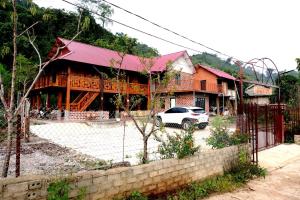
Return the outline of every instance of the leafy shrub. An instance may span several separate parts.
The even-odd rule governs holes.
[[[251,163],[250,158],[249,160],[249,155],[245,149],[244,149],[239,152],[239,162],[231,169],[229,173],[232,175],[234,181],[238,183],[246,183],[247,181],[252,179],[256,177],[265,177],[266,174],[266,170],[258,165]]]
[[[211,130],[210,128],[211,133],[210,137],[206,139],[207,144],[213,146],[211,147],[219,149],[230,145],[230,139],[228,125],[229,125],[229,121],[225,118],[221,116],[216,116],[211,122]]]
[[[68,200],[69,198],[69,193],[71,188],[67,179],[62,179],[64,180],[58,180],[54,182],[50,183],[47,189],[48,193],[48,195],[47,199],[50,200]],[[86,187],[82,187],[80,188],[76,198],[73,199],[77,200],[82,200],[86,198],[87,190],[87,188]]]
[[[249,135],[237,132],[233,133],[230,137],[230,145],[236,145],[246,143],[248,142],[250,138]]]
[[[189,130],[182,132],[180,133],[182,134],[175,133],[175,135],[171,135],[167,134],[167,140],[165,141],[160,138],[156,137],[157,140],[161,143],[158,148],[158,152],[159,152],[162,158],[162,159],[173,158],[175,157],[179,159],[183,158],[187,156],[194,155],[194,153],[198,151],[200,147],[198,146],[194,147],[193,130],[194,129],[189,129]]]
[[[70,185],[69,184],[67,181],[68,180],[61,180],[54,182],[50,183],[50,184],[47,190],[48,192],[48,200],[68,200],[69,198]]]
[[[229,124],[229,122],[227,118],[221,116],[217,116],[212,120],[211,124],[212,128],[210,129],[211,133],[210,138],[209,136],[206,140],[207,144],[212,146],[212,148],[214,148],[218,149],[233,145],[239,145],[237,144],[247,143],[249,139],[249,136],[245,134],[239,133],[238,131],[232,134],[230,134],[230,132],[228,128]]]
[[[126,200],[147,200],[148,198],[140,193],[141,192],[135,191],[131,193],[129,197],[126,198]]]
[[[294,143],[294,134],[292,130],[287,130],[286,132],[285,130],[284,142],[287,143]]]

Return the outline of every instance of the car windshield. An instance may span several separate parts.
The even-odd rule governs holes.
[[[190,109],[195,113],[202,113],[200,114],[205,113],[205,110],[203,109]]]

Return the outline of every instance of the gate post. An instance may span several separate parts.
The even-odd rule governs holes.
[[[277,139],[276,143],[283,143],[284,141],[284,117],[282,113],[280,111],[276,117],[275,129],[276,133],[276,141]],[[281,109],[280,106],[279,109]]]

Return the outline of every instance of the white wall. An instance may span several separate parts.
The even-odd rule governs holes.
[[[174,62],[172,66],[173,66],[174,70],[184,72],[190,74],[191,74],[195,73],[195,69],[190,60],[188,56],[188,55],[185,54],[185,55],[179,58]]]

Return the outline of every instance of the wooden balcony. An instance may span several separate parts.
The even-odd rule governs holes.
[[[41,76],[37,81],[35,84],[33,89],[40,89],[48,87],[66,87],[67,85],[67,76],[65,75],[59,74],[61,75],[58,75],[54,78],[50,76]]]
[[[119,81],[119,84],[117,81],[110,79],[101,80],[100,78],[96,77],[87,77],[83,76],[71,75],[70,78],[71,79],[70,84],[71,90],[83,91],[98,92],[101,90],[103,83],[103,92],[108,93],[115,93],[122,92],[120,93],[138,94],[147,95],[148,88],[147,84],[134,83],[130,83]],[[50,76],[43,76],[39,78],[34,87],[34,89],[41,89],[51,87],[67,87],[67,75],[57,75],[54,79]]]
[[[210,93],[218,94],[219,93],[225,93],[226,91],[222,84],[218,84],[208,83],[206,81],[200,80],[190,79],[192,80],[182,80],[178,81],[174,80],[170,82],[166,88],[158,88],[157,84],[155,87],[155,88],[159,90],[159,92],[181,92],[196,91]]]

